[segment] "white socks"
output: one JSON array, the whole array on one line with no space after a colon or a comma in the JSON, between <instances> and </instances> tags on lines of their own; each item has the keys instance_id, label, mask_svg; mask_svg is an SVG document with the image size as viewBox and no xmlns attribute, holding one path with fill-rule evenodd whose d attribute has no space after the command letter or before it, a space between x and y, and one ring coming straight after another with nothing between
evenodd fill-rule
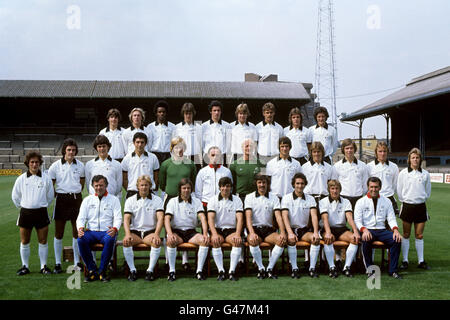
<instances>
[{"instance_id":1,"label":"white socks","mask_svg":"<svg viewBox=\"0 0 450 320\"><path fill-rule=\"evenodd\" d=\"M270 251L272 251L271 254L269 261L268 269L270 269L272 270L280 256L281 256L285 248L275 245L273 249Z\"/></svg>"},{"instance_id":2,"label":"white socks","mask_svg":"<svg viewBox=\"0 0 450 320\"><path fill-rule=\"evenodd\" d=\"M30 243L26 244L22 244L21 242L20 247L20 253L22 264L22 266L27 266L25 267L29 268L29 264L30 248Z\"/></svg>"},{"instance_id":3,"label":"white socks","mask_svg":"<svg viewBox=\"0 0 450 320\"><path fill-rule=\"evenodd\" d=\"M131 272L136 270L134 262L134 258L133 247L129 246L131 247L123 247L123 253L126 261L128 265Z\"/></svg>"},{"instance_id":4,"label":"white socks","mask_svg":"<svg viewBox=\"0 0 450 320\"><path fill-rule=\"evenodd\" d=\"M161 248L158 248L152 247L150 253L150 257L149 266L147 270L147 271L152 272L153 272L156 264L158 260L160 254Z\"/></svg>"},{"instance_id":5,"label":"white socks","mask_svg":"<svg viewBox=\"0 0 450 320\"><path fill-rule=\"evenodd\" d=\"M262 261L262 253L259 246L249 246L250 250L251 253L257 265L259 270L264 269L265 269L263 264Z\"/></svg>"},{"instance_id":6,"label":"white socks","mask_svg":"<svg viewBox=\"0 0 450 320\"><path fill-rule=\"evenodd\" d=\"M215 263L219 272L224 272L223 261L223 254L221 248L212 248L212 255Z\"/></svg>"},{"instance_id":7,"label":"white socks","mask_svg":"<svg viewBox=\"0 0 450 320\"><path fill-rule=\"evenodd\" d=\"M324 250L326 258L327 261L330 268L336 267L335 266L334 261L334 257L335 251L333 245L334 244L328 244L330 245L324 244Z\"/></svg>"},{"instance_id":8,"label":"white socks","mask_svg":"<svg viewBox=\"0 0 450 320\"><path fill-rule=\"evenodd\" d=\"M288 246L287 250L288 252L289 259L292 267L292 270L298 269L297 262L297 250L296 245L292 246Z\"/></svg>"},{"instance_id":9,"label":"white socks","mask_svg":"<svg viewBox=\"0 0 450 320\"><path fill-rule=\"evenodd\" d=\"M417 253L418 258L418 262L419 264L424 261L424 240L422 239L415 239L415 245Z\"/></svg>"},{"instance_id":10,"label":"white socks","mask_svg":"<svg viewBox=\"0 0 450 320\"><path fill-rule=\"evenodd\" d=\"M80 263L80 256L79 249L78 245L77 238L72 238L72 244L74 260L74 265L78 265L76 264Z\"/></svg>"},{"instance_id":11,"label":"white socks","mask_svg":"<svg viewBox=\"0 0 450 320\"><path fill-rule=\"evenodd\" d=\"M320 250L320 245L312 245L311 243L310 250L310 265L309 269L315 269L315 267Z\"/></svg>"},{"instance_id":12,"label":"white socks","mask_svg":"<svg viewBox=\"0 0 450 320\"><path fill-rule=\"evenodd\" d=\"M242 247L232 247L232 249L230 255L230 267L229 271L230 273L235 271L237 265L243 252Z\"/></svg>"},{"instance_id":13,"label":"white socks","mask_svg":"<svg viewBox=\"0 0 450 320\"><path fill-rule=\"evenodd\" d=\"M188 253L187 251L183 251L182 254L182 264L184 264L188 263L189 259L188 261Z\"/></svg>"},{"instance_id":14,"label":"white socks","mask_svg":"<svg viewBox=\"0 0 450 320\"><path fill-rule=\"evenodd\" d=\"M48 252L48 243L44 244L40 244L39 242L39 255L41 266L41 270L47 264Z\"/></svg>"},{"instance_id":15,"label":"white socks","mask_svg":"<svg viewBox=\"0 0 450 320\"><path fill-rule=\"evenodd\" d=\"M63 242L62 239L60 239L54 238L54 248L55 260L55 264L60 264L61 266L61 258L63 246Z\"/></svg>"},{"instance_id":16,"label":"white socks","mask_svg":"<svg viewBox=\"0 0 450 320\"><path fill-rule=\"evenodd\" d=\"M346 256L344 268L348 267L349 269L357 253L358 247L358 245L352 244L350 243L346 251Z\"/></svg>"},{"instance_id":17,"label":"white socks","mask_svg":"<svg viewBox=\"0 0 450 320\"><path fill-rule=\"evenodd\" d=\"M197 268L197 272L202 272L204 264L206 260L208 253L208 251L209 247L203 246L199 246L198 255Z\"/></svg>"},{"instance_id":18,"label":"white socks","mask_svg":"<svg viewBox=\"0 0 450 320\"><path fill-rule=\"evenodd\" d=\"M408 239L404 238L402 238L401 245L401 247L403 259L402 261L404 261L408 262L408 257L409 249L410 245L409 238Z\"/></svg>"},{"instance_id":19,"label":"white socks","mask_svg":"<svg viewBox=\"0 0 450 320\"><path fill-rule=\"evenodd\" d=\"M174 248L167 247L166 254L168 256L169 268L169 272L175 272L175 267L177 250L176 246L175 248Z\"/></svg>"}]
</instances>

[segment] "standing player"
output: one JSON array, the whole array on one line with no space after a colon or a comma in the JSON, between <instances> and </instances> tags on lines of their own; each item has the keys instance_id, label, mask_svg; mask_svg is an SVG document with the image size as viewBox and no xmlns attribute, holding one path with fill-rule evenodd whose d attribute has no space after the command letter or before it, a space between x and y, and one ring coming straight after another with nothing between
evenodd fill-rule
<instances>
[{"instance_id":1,"label":"standing player","mask_svg":"<svg viewBox=\"0 0 450 320\"><path fill-rule=\"evenodd\" d=\"M292 108L289 114L289 120L290 126L284 128L284 135L291 139L292 144L292 148L290 151L290 156L299 161L301 165L305 164L308 160L307 159L308 153L308 148L312 141L312 135L310 131L307 127L303 127L302 123L303 119L303 116L299 108L295 107L296 108Z\"/></svg>"},{"instance_id":2,"label":"standing player","mask_svg":"<svg viewBox=\"0 0 450 320\"><path fill-rule=\"evenodd\" d=\"M62 273L61 262L61 258L63 247L63 240L66 222L71 220L72 228L72 243L74 255L74 265L80 264L78 247L77 243L78 233L76 226L76 222L82 200L82 191L85 180L85 168L83 163L75 158L78 152L78 146L74 139L69 138L64 141L61 151L63 157L55 162L51 165L48 172L49 176L52 180L54 185L56 184L56 200L53 218L55 222L54 253L55 251L55 267L53 272L56 274Z\"/></svg>"},{"instance_id":3,"label":"standing player","mask_svg":"<svg viewBox=\"0 0 450 320\"><path fill-rule=\"evenodd\" d=\"M34 227L36 229L39 245L39 255L41 266L40 272L43 274L51 274L51 270L47 267L48 247L47 237L48 233L48 226L50 222L48 215L47 208L53 200L54 196L54 190L50 178L40 170L43 160L40 153L32 151L26 155L24 163L27 167L28 171L19 176L15 182L12 192L12 200L15 205L20 211L17 223L20 229L20 237L21 241L20 248L20 254L22 263L22 267L17 271L17 275L22 276L30 273L29 266L30 246L31 234Z\"/></svg>"},{"instance_id":4,"label":"standing player","mask_svg":"<svg viewBox=\"0 0 450 320\"><path fill-rule=\"evenodd\" d=\"M150 150L149 146L151 146L153 141L152 132L145 129L144 125L145 117L145 111L140 108L133 108L129 114L129 118L131 125L129 128L125 129L122 135L123 139L126 149L126 153L130 153L134 151L134 135L139 132L141 132L147 135L147 143L145 147L145 151L149 152Z\"/></svg>"},{"instance_id":5,"label":"standing player","mask_svg":"<svg viewBox=\"0 0 450 320\"><path fill-rule=\"evenodd\" d=\"M404 270L408 268L409 239L411 232L412 224L414 224L415 234L415 245L418 257L418 267L428 271L429 267L424 259L424 244L423 235L425 224L429 219L428 212L426 206L426 200L430 197L431 189L430 175L428 171L421 168L422 159L422 155L419 149L413 148L408 155L408 167L401 171L398 178L397 192L399 200L402 204L400 215L403 223L403 229L402 250L403 260L400 268Z\"/></svg>"},{"instance_id":6,"label":"standing player","mask_svg":"<svg viewBox=\"0 0 450 320\"><path fill-rule=\"evenodd\" d=\"M167 120L167 116L169 109L169 105L165 100L161 100L155 103L154 110L153 110L157 120L149 124L145 129L148 136L153 136L153 141L151 146L149 146L150 151L156 155L160 164L167 159L170 158L170 143L172 138L172 134L175 128L175 125Z\"/></svg>"},{"instance_id":7,"label":"standing player","mask_svg":"<svg viewBox=\"0 0 450 320\"><path fill-rule=\"evenodd\" d=\"M368 190L367 195L358 200L355 207L354 216L355 225L362 234L362 250L365 267L367 268L373 264L372 253L372 241L380 241L389 247L390 260L389 267L389 275L395 279L403 279L398 273L398 262L402 238L398 230L394 211L390 200L378 193L382 187L380 178L374 177L370 177L367 182ZM387 230L384 224L386 220L393 231Z\"/></svg>"},{"instance_id":8,"label":"standing player","mask_svg":"<svg viewBox=\"0 0 450 320\"><path fill-rule=\"evenodd\" d=\"M198 172L195 183L195 195L198 199L202 201L206 211L208 200L219 193L219 182L220 178L227 176L231 179L232 175L230 170L222 165L223 155L218 147L212 146L208 151L208 165L203 168Z\"/></svg>"},{"instance_id":9,"label":"standing player","mask_svg":"<svg viewBox=\"0 0 450 320\"><path fill-rule=\"evenodd\" d=\"M312 134L312 142L317 141L321 142L324 147L325 151L324 160L330 164L332 164L332 158L337 149L338 143L337 134L335 128L327 124L327 120L329 116L327 109L324 107L319 107L314 110L314 118L316 121L316 125L309 128Z\"/></svg>"},{"instance_id":10,"label":"standing player","mask_svg":"<svg viewBox=\"0 0 450 320\"><path fill-rule=\"evenodd\" d=\"M354 211L355 205L357 200L364 196L367 191L367 184L366 184L369 174L369 172L366 164L360 160L356 160L355 154L357 147L354 141L348 138L343 140L341 146L341 150L344 155L343 159L334 164L334 166L338 175L338 179L342 186L342 190L341 195L350 201Z\"/></svg>"},{"instance_id":11,"label":"standing player","mask_svg":"<svg viewBox=\"0 0 450 320\"><path fill-rule=\"evenodd\" d=\"M78 244L81 256L88 270L88 274L85 278L85 282L90 282L99 279L103 282L109 282L109 278L106 273L108 264L112 256L114 249L117 235L122 222L121 205L119 199L107 192L108 180L102 175L93 176L92 183L95 190L95 195L89 195L82 202L79 215L77 219L78 239ZM100 243L104 246L101 256L101 262L98 269L92 255L91 245Z\"/></svg>"},{"instance_id":12,"label":"standing player","mask_svg":"<svg viewBox=\"0 0 450 320\"><path fill-rule=\"evenodd\" d=\"M223 106L221 102L216 100L214 100L209 104L208 109L211 115L211 119L207 121L202 124L203 146L203 153L204 155L208 154L210 148L214 146L219 148L223 153L221 158L226 159L226 155L229 151L230 139L228 135L231 128L228 122L221 119L222 109L223 111ZM205 159L202 160L206 163Z\"/></svg>"},{"instance_id":13,"label":"standing player","mask_svg":"<svg viewBox=\"0 0 450 320\"><path fill-rule=\"evenodd\" d=\"M288 137L281 137L279 140L279 147L280 153L279 157L274 158L267 163L266 174L271 177L271 191L277 195L281 199L285 195L292 192L293 188L290 182L294 175L302 172L302 167L298 161L290 157L289 153L292 146L291 141Z\"/></svg>"},{"instance_id":14,"label":"standing player","mask_svg":"<svg viewBox=\"0 0 450 320\"><path fill-rule=\"evenodd\" d=\"M152 182L150 176L144 175L138 178L137 182L138 194L134 195L126 200L124 207L124 224L125 236L123 240L123 253L130 270L128 281L136 281L137 277L137 273L134 261L133 246L143 243L151 248L150 255L149 266L146 272L145 280L150 281L155 280L154 272L154 268L159 259L161 242L160 236L164 221L164 212L162 199L151 194L151 188Z\"/></svg>"},{"instance_id":15,"label":"standing player","mask_svg":"<svg viewBox=\"0 0 450 320\"><path fill-rule=\"evenodd\" d=\"M321 142L315 141L311 145L309 160L302 166L303 172L307 179L308 183L305 188L304 192L314 197L318 206L320 200L324 198L329 195L327 184L329 180L333 179L337 179L337 173L334 167L328 163L324 161L324 150L323 146Z\"/></svg>"},{"instance_id":16,"label":"standing player","mask_svg":"<svg viewBox=\"0 0 450 320\"><path fill-rule=\"evenodd\" d=\"M157 158L153 153L144 151L147 143L147 135L142 132L137 132L133 138L133 142L135 149L132 153L128 153L123 160L121 164L123 173L123 185L127 192L126 199L137 193L137 178L143 175L149 175L152 180L152 190L157 191L158 181L159 162Z\"/></svg>"},{"instance_id":17,"label":"standing player","mask_svg":"<svg viewBox=\"0 0 450 320\"><path fill-rule=\"evenodd\" d=\"M398 166L394 163L388 160L388 147L385 141L380 141L376 144L375 151L375 155L376 159L368 164L367 165L370 177L374 176L379 178L382 182L382 188L379 193L391 200L396 216L399 212L397 203L394 197L397 187L397 183L399 172Z\"/></svg>"},{"instance_id":18,"label":"standing player","mask_svg":"<svg viewBox=\"0 0 450 320\"><path fill-rule=\"evenodd\" d=\"M203 272L203 267L208 254L209 245L208 224L202 204L196 197L192 197L193 183L188 179L184 178L178 183L179 196L169 200L165 213L165 219L164 223L167 236L167 252L169 263L169 273L168 280L172 282L176 280L175 271L175 267L177 250L177 246L185 242L193 243L199 246L198 253L197 269L195 277L199 280L205 280L205 276ZM198 225L198 218L201 221L202 235L195 230Z\"/></svg>"},{"instance_id":19,"label":"standing player","mask_svg":"<svg viewBox=\"0 0 450 320\"><path fill-rule=\"evenodd\" d=\"M123 180L121 164L118 161L113 159L109 154L111 144L107 137L103 135L99 135L94 139L93 148L97 151L98 155L95 159L88 161L85 166L86 186L91 195L96 192L92 186L92 178L97 175L102 175L106 177L108 181L107 191L120 199L122 198L122 178Z\"/></svg>"},{"instance_id":20,"label":"standing player","mask_svg":"<svg viewBox=\"0 0 450 320\"><path fill-rule=\"evenodd\" d=\"M117 109L113 108L108 111L107 116L108 126L101 130L99 134L104 135L107 137L111 144L109 152L111 158L120 162L121 162L123 158L126 154L128 149L124 142L123 135L125 129L118 126L121 119L121 112Z\"/></svg>"},{"instance_id":21,"label":"standing player","mask_svg":"<svg viewBox=\"0 0 450 320\"><path fill-rule=\"evenodd\" d=\"M227 163L231 163L235 160L239 158L243 155L242 151L242 144L245 140L250 139L257 142L258 138L256 128L254 124L248 121L248 117L250 116L250 111L246 103L240 103L236 108L235 115L237 120L231 123L231 154L229 158Z\"/></svg>"},{"instance_id":22,"label":"standing player","mask_svg":"<svg viewBox=\"0 0 450 320\"><path fill-rule=\"evenodd\" d=\"M188 158L196 164L197 171L201 170L202 164L202 147L203 143L202 132L202 126L200 121L194 123L194 118L196 113L195 108L193 104L189 102L184 103L181 109L181 115L184 120L176 125L173 135L174 138L179 137L183 139L186 145L184 153ZM175 184L175 190L177 185Z\"/></svg>"},{"instance_id":23,"label":"standing player","mask_svg":"<svg viewBox=\"0 0 450 320\"><path fill-rule=\"evenodd\" d=\"M276 122L274 120L276 109L274 104L270 102L266 102L262 108L262 112L264 120L260 122L256 125L256 129L258 134L258 156L262 163L266 164L273 158L279 155L279 139L284 136L284 132L282 127Z\"/></svg>"},{"instance_id":24,"label":"standing player","mask_svg":"<svg viewBox=\"0 0 450 320\"><path fill-rule=\"evenodd\" d=\"M267 277L273 279L278 279L273 270L277 261L282 254L287 241L286 233L280 209L280 202L278 197L270 191L269 177L264 175L258 174L254 179L258 190L246 196L245 201L245 208L246 226L248 233L247 239L249 243L250 251L258 267L259 271L257 275L257 279L263 279ZM267 270L265 270L262 260L262 253L259 245L263 241L274 245ZM278 225L280 233L277 233L274 227L274 217Z\"/></svg>"},{"instance_id":25,"label":"standing player","mask_svg":"<svg viewBox=\"0 0 450 320\"><path fill-rule=\"evenodd\" d=\"M314 278L318 277L315 267L320 250L320 243L319 228L316 202L313 197L304 193L305 186L307 185L307 179L303 173L296 173L291 181L294 191L284 196L281 203L283 222L285 226L288 237L288 253L292 268L292 272L291 277L299 279L300 275L297 265L297 252L296 243L300 240L310 242L310 260L309 275ZM308 226L310 218L312 222L312 228Z\"/></svg>"},{"instance_id":26,"label":"standing player","mask_svg":"<svg viewBox=\"0 0 450 320\"><path fill-rule=\"evenodd\" d=\"M237 280L235 272L242 251L243 217L243 206L242 201L238 197L231 194L232 182L229 177L224 177L219 180L220 193L212 197L208 203L208 223L211 233L212 255L219 272L218 281L223 281L225 278L225 271L223 265L223 255L221 247L222 243L226 242L232 245L232 249L230 255L230 260L229 279L233 281Z\"/></svg>"},{"instance_id":27,"label":"standing player","mask_svg":"<svg viewBox=\"0 0 450 320\"><path fill-rule=\"evenodd\" d=\"M336 180L328 180L328 186L329 196L322 199L319 203L320 212L323 223L323 227L321 232L322 238L325 242L324 249L327 260L330 267L330 277L337 277L337 270L333 270L335 250L334 252L333 242L337 240L345 241L350 243L346 251L346 255L345 264L343 270L343 274L348 277L352 277L350 269L352 263L357 253L360 236L353 219L353 212L349 200L340 196L341 184ZM351 227L353 232L350 232L347 226L347 222Z\"/></svg>"}]
</instances>

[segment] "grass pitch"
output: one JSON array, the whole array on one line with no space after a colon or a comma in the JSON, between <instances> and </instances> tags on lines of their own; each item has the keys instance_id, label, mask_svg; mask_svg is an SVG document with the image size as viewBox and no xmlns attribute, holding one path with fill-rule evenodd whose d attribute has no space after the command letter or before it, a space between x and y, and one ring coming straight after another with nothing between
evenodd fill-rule
<instances>
[{"instance_id":1,"label":"grass pitch","mask_svg":"<svg viewBox=\"0 0 450 320\"><path fill-rule=\"evenodd\" d=\"M335 280L322 273L318 279L312 279L305 275L296 281L286 274L280 274L278 280L266 279L258 282L255 274L242 275L237 282L226 281L217 283L214 263L212 259L213 273L206 281L193 280L193 274L185 274L177 272L177 281L169 283L164 272L155 282L145 282L142 275L135 283L128 282L121 269L124 260L121 246L118 251L118 260L119 272L113 275L110 283L95 282L86 284L81 280L81 289L68 289L67 280L71 275L66 273L44 276L39 273L38 245L35 230L32 236L30 262L31 274L21 277L15 275L21 264L19 249L20 239L17 224L18 211L11 201L11 190L16 177L0 177L0 237L1 241L0 254L2 264L0 270L0 300L36 300L47 299L70 300L74 299L89 300L101 299L134 300L148 299L155 300L301 300L309 299L378 300L394 300L401 299L410 300L423 299L450 300L450 245L448 241L450 194L450 185L432 184L432 193L427 205L431 220L427 223L424 234L425 246L425 258L432 269L427 272L416 268L417 257L412 238L409 256L410 266L409 271L401 273L405 278L400 281L389 278L385 271L381 278L381 289L368 290L366 275L359 274L351 279L341 276ZM50 224L48 237L49 247L48 266L53 270L54 264L53 238L54 234L54 224ZM64 246L71 246L71 237L70 224L67 224L64 239ZM148 265L148 260L136 260L137 269L144 272ZM380 262L380 253L377 249L375 263ZM147 256L148 252L138 252L135 256ZM64 271L72 263L63 262ZM164 260L160 258L159 265L163 270ZM118 239L124 237L122 229ZM182 266L177 261L177 270ZM397 221L401 230L401 220ZM226 270L229 262L225 260ZM196 263L191 259L191 266ZM50 206L49 213L54 209Z\"/></svg>"}]
</instances>

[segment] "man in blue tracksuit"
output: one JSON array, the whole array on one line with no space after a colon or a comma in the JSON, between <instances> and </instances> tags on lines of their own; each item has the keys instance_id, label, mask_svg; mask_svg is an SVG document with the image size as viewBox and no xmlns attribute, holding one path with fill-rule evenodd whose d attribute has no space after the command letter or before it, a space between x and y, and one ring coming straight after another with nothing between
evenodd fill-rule
<instances>
[{"instance_id":1,"label":"man in blue tracksuit","mask_svg":"<svg viewBox=\"0 0 450 320\"><path fill-rule=\"evenodd\" d=\"M89 272L85 279L85 283L99 279L104 282L110 281L106 274L106 270L113 253L117 235L122 222L121 207L119 199L115 196L107 192L107 187L108 183L107 178L101 175L97 175L92 178L92 185L95 191L95 195L90 195L83 200L77 220L78 238L78 243L80 254ZM98 269L92 255L91 244L101 243L104 247L102 253L100 266Z\"/></svg>"},{"instance_id":2,"label":"man in blue tracksuit","mask_svg":"<svg viewBox=\"0 0 450 320\"><path fill-rule=\"evenodd\" d=\"M376 177L370 177L367 182L368 187L368 191L367 195L358 200L355 205L354 218L355 223L358 229L362 234L362 251L365 264L367 268L373 264L372 257L372 242L376 240L382 242L388 246L390 250L390 254L389 275L396 279L403 279L398 273L398 262L401 246L401 242L402 238L399 232L392 204L390 200L379 193L382 184L380 179ZM385 224L386 220L393 231L387 230Z\"/></svg>"}]
</instances>

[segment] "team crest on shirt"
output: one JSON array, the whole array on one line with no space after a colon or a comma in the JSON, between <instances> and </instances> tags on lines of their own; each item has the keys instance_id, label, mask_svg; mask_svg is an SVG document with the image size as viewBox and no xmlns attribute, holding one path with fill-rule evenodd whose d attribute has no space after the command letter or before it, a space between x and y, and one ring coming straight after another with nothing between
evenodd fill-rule
<instances>
[{"instance_id":1,"label":"team crest on shirt","mask_svg":"<svg viewBox=\"0 0 450 320\"><path fill-rule=\"evenodd\" d=\"M45 182L41 181L37 184L37 188L40 189L44 187L44 183Z\"/></svg>"}]
</instances>

